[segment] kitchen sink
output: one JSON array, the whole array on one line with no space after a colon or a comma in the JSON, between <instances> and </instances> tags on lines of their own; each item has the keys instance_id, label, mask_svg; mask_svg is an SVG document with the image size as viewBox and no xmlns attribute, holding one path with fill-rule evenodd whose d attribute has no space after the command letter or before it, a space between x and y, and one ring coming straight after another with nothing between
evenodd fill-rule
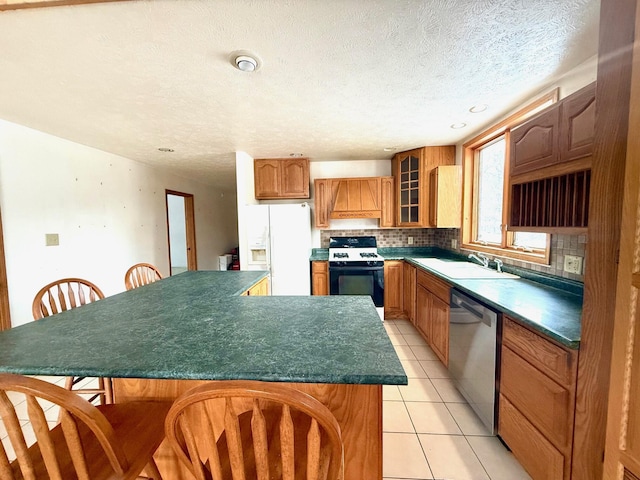
<instances>
[{"instance_id":1,"label":"kitchen sink","mask_svg":"<svg viewBox=\"0 0 640 480\"><path fill-rule=\"evenodd\" d=\"M462 261L451 261L434 258L414 258L413 260L418 263L450 278L455 279L516 279L521 278L516 275L504 272L499 272L473 263Z\"/></svg>"}]
</instances>

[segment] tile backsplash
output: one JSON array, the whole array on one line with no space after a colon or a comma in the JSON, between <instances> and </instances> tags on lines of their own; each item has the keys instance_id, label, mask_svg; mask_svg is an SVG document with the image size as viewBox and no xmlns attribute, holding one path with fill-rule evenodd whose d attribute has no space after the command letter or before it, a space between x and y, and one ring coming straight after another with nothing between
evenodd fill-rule
<instances>
[{"instance_id":1,"label":"tile backsplash","mask_svg":"<svg viewBox=\"0 0 640 480\"><path fill-rule=\"evenodd\" d=\"M329 230L321 231L321 248L328 248L330 236L376 236L378 247L406 247L435 246L445 249L464 253L468 250L460 250L460 229L379 229L357 230ZM532 270L539 272L582 282L584 281L584 275L564 272L564 255L574 255L583 257L583 273L586 262L585 256L587 239L587 235L573 235L553 234L551 240L550 265L540 265L506 258L502 258L506 265L511 265ZM452 240L456 240L456 248L452 248ZM414 244L409 245L408 241L411 236Z\"/></svg>"}]
</instances>

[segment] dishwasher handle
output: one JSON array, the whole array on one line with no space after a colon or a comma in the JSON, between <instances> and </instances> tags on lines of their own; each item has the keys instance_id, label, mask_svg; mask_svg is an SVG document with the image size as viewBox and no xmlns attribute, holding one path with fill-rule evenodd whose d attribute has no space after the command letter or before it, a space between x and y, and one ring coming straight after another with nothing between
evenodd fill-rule
<instances>
[{"instance_id":1,"label":"dishwasher handle","mask_svg":"<svg viewBox=\"0 0 640 480\"><path fill-rule=\"evenodd\" d=\"M451 302L458 308L460 308L477 318L479 322L491 327L497 316L497 314L483 305L476 302L472 299L452 290L451 295Z\"/></svg>"}]
</instances>

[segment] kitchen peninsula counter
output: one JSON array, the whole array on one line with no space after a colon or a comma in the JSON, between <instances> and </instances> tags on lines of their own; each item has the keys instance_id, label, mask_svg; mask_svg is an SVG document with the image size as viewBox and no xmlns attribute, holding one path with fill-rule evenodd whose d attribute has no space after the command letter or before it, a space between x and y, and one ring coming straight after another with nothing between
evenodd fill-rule
<instances>
[{"instance_id":1,"label":"kitchen peninsula counter","mask_svg":"<svg viewBox=\"0 0 640 480\"><path fill-rule=\"evenodd\" d=\"M315 396L334 412L342 428L345 444L346 480L360 478L361 472L370 472L367 478L381 479L382 447L381 440L382 384L407 384L407 377L370 299L363 297L264 297L240 295L265 276L267 272L215 272L196 271L184 273L68 311L0 333L0 371L36 375L113 376L116 402L148 397L171 399L203 381L244 379L283 382ZM156 456L161 469L171 479L190 479L164 443Z\"/></svg>"}]
</instances>

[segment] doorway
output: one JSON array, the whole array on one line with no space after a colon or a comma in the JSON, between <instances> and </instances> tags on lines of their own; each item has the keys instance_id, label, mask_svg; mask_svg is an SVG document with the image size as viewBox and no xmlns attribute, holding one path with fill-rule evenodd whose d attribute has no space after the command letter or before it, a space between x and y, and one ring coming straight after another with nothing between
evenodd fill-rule
<instances>
[{"instance_id":1,"label":"doorway","mask_svg":"<svg viewBox=\"0 0 640 480\"><path fill-rule=\"evenodd\" d=\"M194 200L193 195L176 191L166 190L167 223L170 267L170 275L174 275L189 270L197 270L197 265L196 247L195 236L195 225Z\"/></svg>"}]
</instances>

